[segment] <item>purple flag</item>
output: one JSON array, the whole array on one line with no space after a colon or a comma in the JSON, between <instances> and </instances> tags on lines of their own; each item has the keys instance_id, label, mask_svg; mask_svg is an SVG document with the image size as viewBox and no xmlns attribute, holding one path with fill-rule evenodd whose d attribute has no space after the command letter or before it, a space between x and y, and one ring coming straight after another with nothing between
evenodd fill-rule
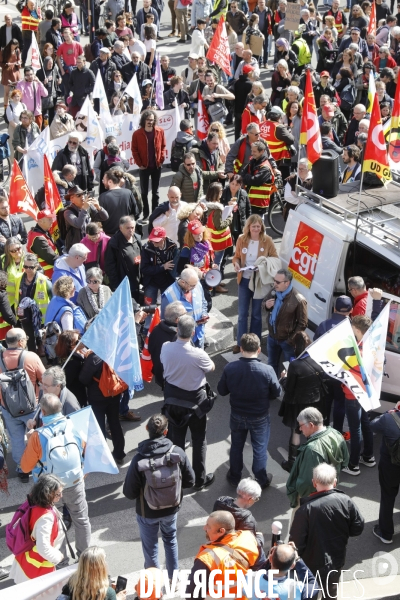
<instances>
[{"instance_id":1,"label":"purple flag","mask_svg":"<svg viewBox=\"0 0 400 600\"><path fill-rule=\"evenodd\" d=\"M157 53L156 63L155 82L155 95L156 103L160 110L164 110L164 101L163 96L164 84L162 76L160 59Z\"/></svg>"}]
</instances>

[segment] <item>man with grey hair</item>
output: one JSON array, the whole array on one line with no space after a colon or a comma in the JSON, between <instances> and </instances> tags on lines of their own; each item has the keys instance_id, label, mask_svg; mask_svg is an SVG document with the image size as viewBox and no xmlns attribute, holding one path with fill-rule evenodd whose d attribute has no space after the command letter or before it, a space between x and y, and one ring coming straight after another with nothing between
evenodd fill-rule
<instances>
[{"instance_id":1,"label":"man with grey hair","mask_svg":"<svg viewBox=\"0 0 400 600\"><path fill-rule=\"evenodd\" d=\"M124 66L130 62L129 59L124 52L125 48L124 44L121 40L116 40L113 46L113 52L110 59L114 64L117 70L120 71ZM122 76L120 81L119 79L119 83L122 83Z\"/></svg>"},{"instance_id":2,"label":"man with grey hair","mask_svg":"<svg viewBox=\"0 0 400 600\"><path fill-rule=\"evenodd\" d=\"M88 190L92 190L94 186L94 176L88 153L81 144L82 138L80 132L70 132L67 143L65 147L57 153L52 165L52 171L57 170L61 171L66 164L73 165L77 168L77 174L74 183L84 193ZM74 203L80 210L84 209L87 214L89 206L84 207L80 204ZM104 218L100 218L96 220L105 220L108 216ZM71 225L77 228L78 225ZM83 219L81 226L83 225Z\"/></svg>"},{"instance_id":3,"label":"man with grey hair","mask_svg":"<svg viewBox=\"0 0 400 600\"><path fill-rule=\"evenodd\" d=\"M253 143L260 140L260 127L258 123L252 122L247 125L246 130L246 134L238 138L231 146L226 159L225 168L225 172L229 178L238 173L243 165L245 165L249 163L251 156L251 147ZM276 163L271 154L267 145L266 148L268 159L274 173L275 175L277 172ZM243 152L243 146L244 148L244 155Z\"/></svg>"},{"instance_id":4,"label":"man with grey hair","mask_svg":"<svg viewBox=\"0 0 400 600\"><path fill-rule=\"evenodd\" d=\"M115 291L126 275L129 280L132 298L139 303L140 293L139 295L140 272L141 249L142 247L139 236L135 233L136 224L135 219L131 216L122 216L119 221L119 230L112 236L107 245L105 256L105 271L109 279L109 284L112 291Z\"/></svg>"},{"instance_id":5,"label":"man with grey hair","mask_svg":"<svg viewBox=\"0 0 400 600\"><path fill-rule=\"evenodd\" d=\"M59 500L59 506L64 502L70 514L72 522L75 527L75 540L78 557L90 545L91 529L85 492L83 469L83 456L85 444L79 433L74 427L71 420L66 418L62 413L62 403L59 397L51 393L45 393L40 400L40 404L44 426L41 428L40 432L32 430L28 435L28 443L21 460L21 469L26 473L32 472L33 478L36 482L41 474L50 472L58 476L64 485L63 496ZM52 462L48 448L48 443L54 445L53 438L57 438L58 448L64 448L63 452L56 451L57 463ZM68 565L68 558L63 561L62 567ZM65 458L65 469L62 467ZM66 552L63 552L64 556L68 556Z\"/></svg>"},{"instance_id":6,"label":"man with grey hair","mask_svg":"<svg viewBox=\"0 0 400 600\"><path fill-rule=\"evenodd\" d=\"M1 352L1 357L7 370L12 370L17 369L21 354L23 353L23 368L26 372L34 387L37 399L39 392L39 384L45 369L44 365L37 354L26 350L27 346L27 337L25 331L19 328L11 328L6 335L7 349ZM14 461L17 466L16 471L20 479L24 483L29 483L29 473L30 469L25 473L20 465L21 458L24 452L25 444L25 434L27 422L35 415L36 405L31 412L14 418L5 405L1 396L1 405L2 415L10 438L12 449L12 456ZM0 372L4 371L0 366Z\"/></svg>"},{"instance_id":7,"label":"man with grey hair","mask_svg":"<svg viewBox=\"0 0 400 600\"><path fill-rule=\"evenodd\" d=\"M65 372L60 366L51 366L42 374L42 380L40 385L41 389L39 396L39 403L41 403L41 398L45 395L53 395L59 397L61 404L61 411L64 416L66 416L80 409L81 407L75 395L66 388L66 377ZM36 421L30 421L26 424L28 429L32 429L37 427L41 427L43 422L40 413L37 416Z\"/></svg>"},{"instance_id":8,"label":"man with grey hair","mask_svg":"<svg viewBox=\"0 0 400 600\"><path fill-rule=\"evenodd\" d=\"M215 370L215 365L204 350L195 347L190 343L196 331L196 323L192 316L185 314L178 319L178 339L174 342L165 342L162 347L160 359L164 370L164 405L162 411L168 419L169 423L168 437L178 446L184 450L186 432L189 427L192 436L193 456L192 463L196 478L195 487L198 491L212 484L215 477L213 473L206 474L206 438L207 414L213 406L214 398L210 398L207 388L206 374Z\"/></svg>"},{"instance_id":9,"label":"man with grey hair","mask_svg":"<svg viewBox=\"0 0 400 600\"><path fill-rule=\"evenodd\" d=\"M364 530L364 519L352 499L342 491L336 488L337 480L337 473L335 467L324 462L314 467L312 483L315 490L309 497L302 498L300 507L296 513L290 531L290 540L295 543L299 554L315 576L319 574L326 598L336 598L342 569L345 563L346 549L349 537L359 536Z\"/></svg>"},{"instance_id":10,"label":"man with grey hair","mask_svg":"<svg viewBox=\"0 0 400 600\"><path fill-rule=\"evenodd\" d=\"M160 358L162 346L166 342L174 342L177 338L177 324L180 317L186 313L186 309L179 300L167 305L165 309L164 318L150 333L148 344L148 349L152 363L152 372L155 378L155 382L163 389L164 388L163 373L163 367Z\"/></svg>"},{"instance_id":11,"label":"man with grey hair","mask_svg":"<svg viewBox=\"0 0 400 600\"><path fill-rule=\"evenodd\" d=\"M295 509L299 506L300 499L308 496L314 492L313 477L313 469L321 463L327 463L334 466L339 480L340 471L348 465L349 459L349 454L346 443L341 433L330 427L324 427L322 414L315 407L307 407L300 412L297 418L299 429L307 439L305 443L299 447L297 457L292 467L286 486L291 507Z\"/></svg>"},{"instance_id":12,"label":"man with grey hair","mask_svg":"<svg viewBox=\"0 0 400 600\"><path fill-rule=\"evenodd\" d=\"M248 103L244 110L242 115L241 126L241 131L242 135L246 134L247 130L247 126L250 122L254 122L259 125L266 120L265 111L269 101L267 96L263 94L258 94L260 95L254 97L252 101Z\"/></svg>"},{"instance_id":13,"label":"man with grey hair","mask_svg":"<svg viewBox=\"0 0 400 600\"><path fill-rule=\"evenodd\" d=\"M279 374L279 362L282 353L284 361L289 361L294 355L293 339L296 333L305 330L308 322L307 301L292 285L293 273L287 269L281 269L277 271L274 280L274 286L265 299L265 307L267 311L268 329L269 333L267 341L268 364L273 367L277 375Z\"/></svg>"},{"instance_id":14,"label":"man with grey hair","mask_svg":"<svg viewBox=\"0 0 400 600\"><path fill-rule=\"evenodd\" d=\"M86 260L90 250L84 245L80 243L76 243L71 246L68 253L64 254L55 261L52 279L53 284L62 276L66 275L72 277L75 287L75 295L70 299L74 302L76 302L79 291L86 286L86 282L85 269L83 265Z\"/></svg>"}]
</instances>

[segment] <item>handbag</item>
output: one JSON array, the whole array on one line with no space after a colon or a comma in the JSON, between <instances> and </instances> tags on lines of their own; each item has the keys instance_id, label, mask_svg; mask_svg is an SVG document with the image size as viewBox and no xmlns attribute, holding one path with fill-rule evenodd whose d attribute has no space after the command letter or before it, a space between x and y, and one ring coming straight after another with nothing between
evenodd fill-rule
<instances>
[{"instance_id":1,"label":"handbag","mask_svg":"<svg viewBox=\"0 0 400 600\"><path fill-rule=\"evenodd\" d=\"M228 110L225 105L222 101L220 101L213 103L209 104L208 108L208 112L213 121L218 121L220 120L227 115L229 111Z\"/></svg>"}]
</instances>

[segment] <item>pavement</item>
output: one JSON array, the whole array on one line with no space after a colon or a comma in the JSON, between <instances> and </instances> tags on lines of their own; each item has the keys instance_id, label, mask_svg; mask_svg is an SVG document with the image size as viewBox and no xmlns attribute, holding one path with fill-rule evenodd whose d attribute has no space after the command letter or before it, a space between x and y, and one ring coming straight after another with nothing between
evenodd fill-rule
<instances>
[{"instance_id":1,"label":"pavement","mask_svg":"<svg viewBox=\"0 0 400 600\"><path fill-rule=\"evenodd\" d=\"M145 423L150 416L160 410L162 403L161 389L154 383L145 384L145 389L135 395L129 406L141 414L141 423L122 423L125 436L127 456L118 476L91 474L85 479L92 531L92 543L105 548L110 575L115 579L119 574L128 578L128 600L133 598L133 585L143 564L140 536L135 517L135 505L122 494L122 485L131 460L137 450L138 443L147 437ZM393 600L400 598L400 521L399 508L394 509L395 534L392 546L383 545L371 532L378 519L379 497L378 468L367 468L361 465L361 476L342 475L339 487L355 501L365 518L365 528L361 537L349 539L345 566L344 581L339 598L360 598L375 600L386 598ZM226 480L229 463L230 431L228 398L218 397L208 419L207 432L207 472L215 472L215 483L201 492L186 491L178 518L179 565L181 569L190 569L199 547L205 540L203 526L217 498L222 495L234 495L235 491ZM269 548L272 522L279 519L283 525L282 537L287 538L291 511L286 496L287 473L279 465L286 458L290 432L282 423L278 415L280 400L273 400L271 404L271 433L268 455L268 472L273 475L272 485L262 493L261 500L254 505L253 512ZM228 294L215 296L210 322L212 329L207 334L213 345L210 349L217 369L208 378L212 389L216 389L222 371L227 363L239 359L229 349L233 343L238 311L236 276L229 262L225 272L224 283L229 290ZM7 459L10 472L9 483L9 496L0 496L0 567L10 567L13 559L5 545L5 525L10 522L15 510L25 499L31 485L22 484L15 474L15 466L10 455ZM186 65L189 46L178 45L175 39L166 38L170 30L170 15L167 7L161 21L161 34L165 39L158 44L157 52L170 55L172 65L179 73ZM14 583L7 579L0 582L0 598L18 600L16 589L7 591ZM160 202L165 201L172 174L165 169L161 177ZM243 477L251 476L252 453L251 446L248 442L245 447ZM7 5L0 4L0 17L8 12L18 15L13 1ZM221 332L229 332L229 344L221 349L220 340ZM269 90L270 74L263 70L260 77ZM166 565L163 549L160 543L160 566ZM379 454L380 439L377 435L374 444L377 458ZM229 140L233 142L233 127L228 127ZM269 232L279 249L279 240L273 232ZM75 534L71 528L69 538L73 542ZM190 446L186 452L192 459L192 450ZM266 350L264 331L262 352ZM266 356L262 353L261 360L266 361Z\"/></svg>"}]
</instances>

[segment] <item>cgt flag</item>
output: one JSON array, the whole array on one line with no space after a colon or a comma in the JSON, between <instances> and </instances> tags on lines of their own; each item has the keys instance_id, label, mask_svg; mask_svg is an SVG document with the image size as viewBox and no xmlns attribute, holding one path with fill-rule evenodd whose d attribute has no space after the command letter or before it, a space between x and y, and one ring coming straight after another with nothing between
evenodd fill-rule
<instances>
[{"instance_id":1,"label":"cgt flag","mask_svg":"<svg viewBox=\"0 0 400 600\"><path fill-rule=\"evenodd\" d=\"M363 173L368 172L375 173L381 180L384 184L392 179L391 171L390 169L385 141L383 133L379 102L377 95L375 95L371 116L367 142L365 146L363 167L362 168Z\"/></svg>"},{"instance_id":2,"label":"cgt flag","mask_svg":"<svg viewBox=\"0 0 400 600\"><path fill-rule=\"evenodd\" d=\"M231 76L230 55L230 50L228 38L225 25L225 19L222 14L219 21L218 26L213 37L206 56L207 60L215 63L229 76Z\"/></svg>"},{"instance_id":3,"label":"cgt flag","mask_svg":"<svg viewBox=\"0 0 400 600\"><path fill-rule=\"evenodd\" d=\"M198 113L197 132L197 136L199 140L203 140L207 137L207 133L210 125L209 117L205 106L203 102L202 96L200 91L198 91Z\"/></svg>"},{"instance_id":4,"label":"cgt flag","mask_svg":"<svg viewBox=\"0 0 400 600\"><path fill-rule=\"evenodd\" d=\"M56 184L54 178L53 173L50 167L47 155L44 155L44 180L45 200L46 208L52 212L52 214L56 214L63 206L59 192Z\"/></svg>"},{"instance_id":5,"label":"cgt flag","mask_svg":"<svg viewBox=\"0 0 400 600\"><path fill-rule=\"evenodd\" d=\"M376 37L376 7L375 2L376 1L372 0L371 11L369 18L370 19L369 24L367 31L368 34L372 34Z\"/></svg>"},{"instance_id":6,"label":"cgt flag","mask_svg":"<svg viewBox=\"0 0 400 600\"><path fill-rule=\"evenodd\" d=\"M26 181L16 160L14 159L11 175L11 180L9 192L9 197L10 213L13 214L22 212L28 215L36 221L37 219L38 210L37 205L33 197Z\"/></svg>"},{"instance_id":7,"label":"cgt flag","mask_svg":"<svg viewBox=\"0 0 400 600\"><path fill-rule=\"evenodd\" d=\"M143 389L143 384L136 331L129 280L126 276L80 341L89 348L108 364L129 387L131 391L139 391Z\"/></svg>"},{"instance_id":8,"label":"cgt flag","mask_svg":"<svg viewBox=\"0 0 400 600\"><path fill-rule=\"evenodd\" d=\"M330 330L313 343L307 348L307 352L321 367L329 376L340 381L350 390L363 407L371 405L373 394L373 390L370 378L365 368L349 319L346 318L335 327Z\"/></svg>"},{"instance_id":9,"label":"cgt flag","mask_svg":"<svg viewBox=\"0 0 400 600\"><path fill-rule=\"evenodd\" d=\"M310 163L314 164L321 156L322 152L322 144L320 130L313 89L310 70L306 70L306 75L305 96L304 100L300 134L300 144L307 148L307 157Z\"/></svg>"},{"instance_id":10,"label":"cgt flag","mask_svg":"<svg viewBox=\"0 0 400 600\"><path fill-rule=\"evenodd\" d=\"M397 82L394 103L392 113L390 128L390 132L388 138L388 152L390 161L398 165L400 162L400 84L399 79Z\"/></svg>"}]
</instances>

